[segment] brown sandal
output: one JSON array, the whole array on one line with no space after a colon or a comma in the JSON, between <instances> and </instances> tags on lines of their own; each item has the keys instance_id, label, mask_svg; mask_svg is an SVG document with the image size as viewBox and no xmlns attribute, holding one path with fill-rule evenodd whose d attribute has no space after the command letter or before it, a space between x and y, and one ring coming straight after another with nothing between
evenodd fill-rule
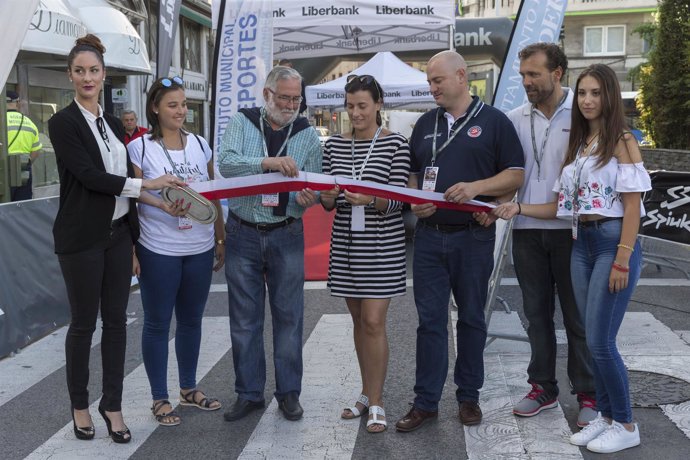
<instances>
[{"instance_id":1,"label":"brown sandal","mask_svg":"<svg viewBox=\"0 0 690 460\"><path fill-rule=\"evenodd\" d=\"M172 404L167 400L161 400L157 402L154 402L151 408L153 414L159 424L163 426L178 426L181 422L181 418L173 408L172 410ZM163 412L161 409L166 405L170 406L171 410L167 412Z\"/></svg>"},{"instance_id":2,"label":"brown sandal","mask_svg":"<svg viewBox=\"0 0 690 460\"><path fill-rule=\"evenodd\" d=\"M206 411L214 411L220 409L222 406L216 398L211 398L207 397L204 393L196 389L194 389L185 394L180 391L180 405L189 406L193 406ZM199 394L203 397L200 401L196 402L196 395ZM216 407L211 405L215 403L219 403Z\"/></svg>"}]
</instances>

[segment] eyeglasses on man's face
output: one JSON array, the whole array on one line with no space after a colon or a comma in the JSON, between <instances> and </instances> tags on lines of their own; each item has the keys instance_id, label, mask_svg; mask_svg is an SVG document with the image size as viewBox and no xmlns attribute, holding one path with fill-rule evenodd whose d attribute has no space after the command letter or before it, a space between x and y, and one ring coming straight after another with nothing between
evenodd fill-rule
<instances>
[{"instance_id":1,"label":"eyeglasses on man's face","mask_svg":"<svg viewBox=\"0 0 690 460\"><path fill-rule=\"evenodd\" d=\"M169 78L164 78L161 80L161 84L166 87L170 87L174 84L172 83L182 86L184 85L184 81L178 76L176 76L171 79Z\"/></svg>"},{"instance_id":2,"label":"eyeglasses on man's face","mask_svg":"<svg viewBox=\"0 0 690 460\"><path fill-rule=\"evenodd\" d=\"M282 103L286 104L290 103L295 104L300 104L303 98L300 96L293 96L281 95L277 94L273 89L267 88L269 92L273 94L276 99Z\"/></svg>"}]
</instances>

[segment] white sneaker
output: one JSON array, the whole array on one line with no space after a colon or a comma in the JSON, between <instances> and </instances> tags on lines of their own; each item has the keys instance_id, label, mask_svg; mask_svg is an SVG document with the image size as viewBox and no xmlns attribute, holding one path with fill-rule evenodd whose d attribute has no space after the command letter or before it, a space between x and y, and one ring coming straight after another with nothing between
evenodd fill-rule
<instances>
[{"instance_id":1,"label":"white sneaker","mask_svg":"<svg viewBox=\"0 0 690 460\"><path fill-rule=\"evenodd\" d=\"M598 413L596 418L593 420L579 432L574 434L570 438L570 443L579 446L588 446L589 442L595 439L604 432L611 426L601 415L601 413Z\"/></svg>"},{"instance_id":2,"label":"white sneaker","mask_svg":"<svg viewBox=\"0 0 690 460\"><path fill-rule=\"evenodd\" d=\"M616 452L639 445L640 441L639 430L637 424L634 424L634 431L630 432L620 423L614 421L609 428L595 439L591 441L587 444L587 450L598 453L611 453Z\"/></svg>"}]
</instances>

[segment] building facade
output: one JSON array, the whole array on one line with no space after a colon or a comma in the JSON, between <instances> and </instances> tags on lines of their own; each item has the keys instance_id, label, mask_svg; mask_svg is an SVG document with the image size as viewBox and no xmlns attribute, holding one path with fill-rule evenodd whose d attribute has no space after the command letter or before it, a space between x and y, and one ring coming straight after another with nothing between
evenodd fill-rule
<instances>
[{"instance_id":1,"label":"building facade","mask_svg":"<svg viewBox=\"0 0 690 460\"><path fill-rule=\"evenodd\" d=\"M159 0L40 0L26 36L5 87L19 92L22 103L19 109L36 123L44 149L34 167L34 197L56 195L58 180L56 163L48 135L48 120L53 114L70 104L75 96L66 71L66 58L76 38L91 32L99 36L107 47L105 56L107 76L101 102L105 110L119 117L124 110L134 110L138 115L140 125L147 126L145 114L146 92L155 79ZM186 126L191 131L208 137L210 129L209 84L212 63L211 0L183 0L177 29L169 76L179 75L184 79L189 109Z\"/></svg>"},{"instance_id":2,"label":"building facade","mask_svg":"<svg viewBox=\"0 0 690 460\"><path fill-rule=\"evenodd\" d=\"M644 54L648 49L648 45L635 30L643 24L652 22L657 8L657 0L567 0L567 7L563 24L560 43L569 60L569 69L564 81L569 86L574 86L578 75L584 68L594 63L603 63L609 65L616 72L623 91L635 91L638 83L629 79L629 71L644 61ZM458 13L464 17L516 17L520 4L520 0L463 0L458 2Z\"/></svg>"}]
</instances>

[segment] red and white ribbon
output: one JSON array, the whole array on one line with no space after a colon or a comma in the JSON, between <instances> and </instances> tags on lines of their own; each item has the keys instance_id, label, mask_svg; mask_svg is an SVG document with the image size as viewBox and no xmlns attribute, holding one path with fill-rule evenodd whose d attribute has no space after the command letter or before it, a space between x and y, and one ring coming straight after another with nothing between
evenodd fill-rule
<instances>
[{"instance_id":1,"label":"red and white ribbon","mask_svg":"<svg viewBox=\"0 0 690 460\"><path fill-rule=\"evenodd\" d=\"M293 178L284 176L280 173L270 173L224 179L220 179L190 184L191 188L210 200L255 195L299 191L305 188L309 188L315 191L329 190L338 185L342 190L415 204L432 203L438 207L466 212L488 212L495 206L489 203L473 200L461 204L449 202L444 198L442 193L426 191L336 176L314 173L300 172L298 176Z\"/></svg>"}]
</instances>

